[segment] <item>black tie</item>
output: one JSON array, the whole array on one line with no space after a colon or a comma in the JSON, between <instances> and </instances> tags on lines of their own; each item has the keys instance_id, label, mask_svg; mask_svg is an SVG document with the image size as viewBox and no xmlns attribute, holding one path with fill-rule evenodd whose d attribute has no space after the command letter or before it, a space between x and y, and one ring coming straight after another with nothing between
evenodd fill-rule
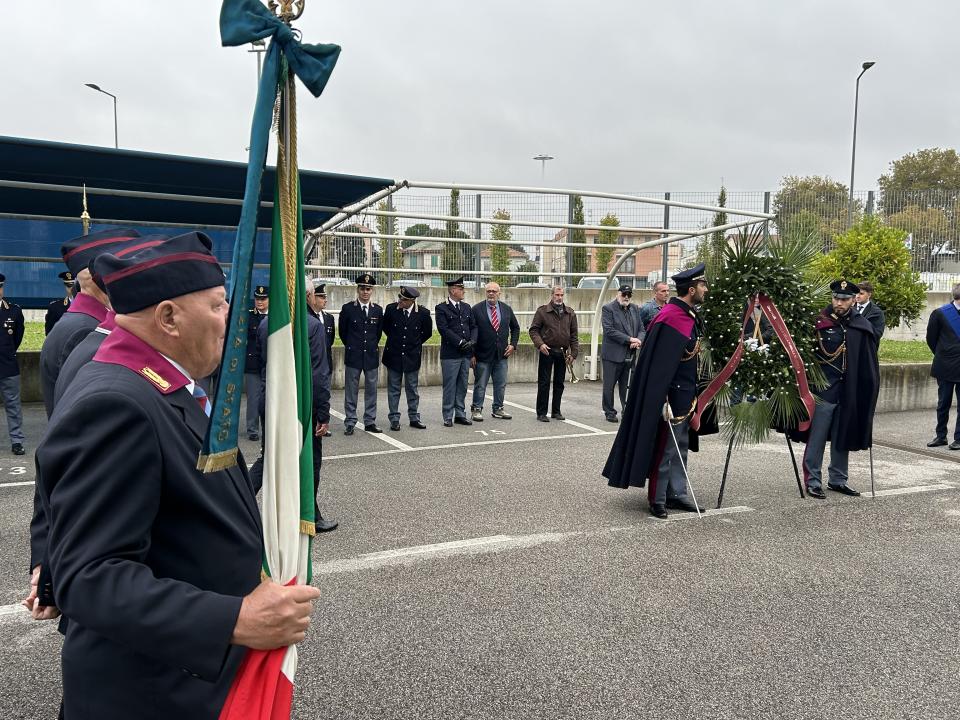
<instances>
[{"instance_id":1,"label":"black tie","mask_svg":"<svg viewBox=\"0 0 960 720\"><path fill-rule=\"evenodd\" d=\"M368 318L368 308L365 304L363 307L362 305L363 311L363 313L365 317L365 319Z\"/></svg>"}]
</instances>

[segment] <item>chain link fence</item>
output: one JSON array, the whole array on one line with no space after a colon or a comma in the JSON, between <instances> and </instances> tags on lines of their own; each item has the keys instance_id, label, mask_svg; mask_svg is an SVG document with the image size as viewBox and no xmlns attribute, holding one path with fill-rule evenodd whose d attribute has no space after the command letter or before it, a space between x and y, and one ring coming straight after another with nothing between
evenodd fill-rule
<instances>
[{"instance_id":1,"label":"chain link fence","mask_svg":"<svg viewBox=\"0 0 960 720\"><path fill-rule=\"evenodd\" d=\"M692 232L744 218L731 214L725 217L704 210L603 198L512 192L470 192L403 189L372 207L347 219L311 243L308 261L329 282L351 283L359 268L380 271L388 284L439 285L452 276L465 273L469 284L495 280L506 286L563 284L589 287L613 268L629 247L674 233ZM726 192L725 208L775 214L767 229L770 234L810 230L821 234L824 253L833 249L836 236L863 214L874 214L905 233L904 244L911 252L912 266L933 291L947 289L960 278L960 191L898 193L856 192L851 206L846 195L819 196L812 193ZM641 249L619 267L618 279L641 289L679 269L704 256L706 237L684 239L665 247ZM644 192L637 195L687 204L717 206L718 195L708 192ZM472 222L474 217L503 219L496 225ZM584 230L563 228L565 224L588 226ZM583 244L583 249L563 247L561 243ZM624 246L615 248L597 247L597 243ZM724 240L738 231L724 232Z\"/></svg>"}]
</instances>

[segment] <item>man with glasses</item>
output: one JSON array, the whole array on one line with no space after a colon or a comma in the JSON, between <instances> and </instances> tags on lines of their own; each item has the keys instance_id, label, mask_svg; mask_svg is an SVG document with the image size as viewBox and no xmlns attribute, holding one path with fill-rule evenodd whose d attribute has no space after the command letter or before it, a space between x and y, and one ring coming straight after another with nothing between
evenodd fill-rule
<instances>
[{"instance_id":1,"label":"man with glasses","mask_svg":"<svg viewBox=\"0 0 960 720\"><path fill-rule=\"evenodd\" d=\"M495 281L485 285L486 300L473 306L472 310L478 333L474 353L474 389L471 409L473 422L483 422L482 412L487 385L492 376L493 382L492 417L499 419L511 419L512 415L504 410L505 389L507 378L507 360L515 352L519 339L520 327L511 307L500 300L500 287Z\"/></svg>"}]
</instances>

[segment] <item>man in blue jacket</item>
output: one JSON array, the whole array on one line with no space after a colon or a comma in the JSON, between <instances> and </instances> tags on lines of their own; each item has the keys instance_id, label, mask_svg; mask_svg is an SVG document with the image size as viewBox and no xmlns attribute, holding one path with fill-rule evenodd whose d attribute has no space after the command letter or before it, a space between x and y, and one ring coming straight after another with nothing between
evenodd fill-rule
<instances>
[{"instance_id":1,"label":"man in blue jacket","mask_svg":"<svg viewBox=\"0 0 960 720\"><path fill-rule=\"evenodd\" d=\"M625 408L630 372L645 335L645 330L640 310L636 305L632 304L632 287L628 285L621 285L616 298L603 306L601 316L603 335L601 354L603 372L602 409L607 420L614 423L619 422L613 396L614 387L618 385L621 411Z\"/></svg>"},{"instance_id":2,"label":"man in blue jacket","mask_svg":"<svg viewBox=\"0 0 960 720\"><path fill-rule=\"evenodd\" d=\"M929 319L926 334L926 341L934 357L930 374L937 380L938 388L937 421L935 438L927 444L928 448L947 445L949 414L955 395L960 409L960 282L952 287L952 301L934 310ZM952 450L960 450L960 412L959 410L952 441L948 447Z\"/></svg>"},{"instance_id":3,"label":"man in blue jacket","mask_svg":"<svg viewBox=\"0 0 960 720\"><path fill-rule=\"evenodd\" d=\"M408 418L410 427L424 430L427 426L421 421L419 409L418 375L421 364L422 346L433 334L433 323L429 310L415 303L420 294L416 288L400 287L397 302L387 305L384 315L383 328L386 339L382 362L387 369L388 381L387 385L390 427L392 431L400 431L399 401L402 382L406 393Z\"/></svg>"},{"instance_id":4,"label":"man in blue jacket","mask_svg":"<svg viewBox=\"0 0 960 720\"><path fill-rule=\"evenodd\" d=\"M383 308L370 300L377 280L369 273L364 273L357 278L357 299L343 305L338 318L338 333L344 345L344 435L352 435L358 421L357 414L360 374L364 375L364 431L374 433L382 433L381 429L376 425L377 403L377 388L380 362L378 348L382 333Z\"/></svg>"},{"instance_id":5,"label":"man in blue jacket","mask_svg":"<svg viewBox=\"0 0 960 720\"><path fill-rule=\"evenodd\" d=\"M440 358L442 374L442 413L444 427L451 427L454 423L462 425L472 425L471 420L466 417L465 398L473 352L477 337L477 330L471 306L464 301L465 289L463 276L446 283L448 287L448 299L436 306L435 311L437 329L441 336Z\"/></svg>"}]
</instances>

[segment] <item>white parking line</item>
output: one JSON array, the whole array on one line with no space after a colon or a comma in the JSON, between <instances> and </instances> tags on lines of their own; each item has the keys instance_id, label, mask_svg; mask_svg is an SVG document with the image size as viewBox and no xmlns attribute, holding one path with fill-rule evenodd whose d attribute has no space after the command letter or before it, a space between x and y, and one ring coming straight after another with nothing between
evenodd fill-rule
<instances>
[{"instance_id":1,"label":"white parking line","mask_svg":"<svg viewBox=\"0 0 960 720\"><path fill-rule=\"evenodd\" d=\"M369 433L371 436L376 437L386 443L402 451L409 451L413 449L412 447L384 433ZM341 420L345 420L345 415L337 411L330 409L330 415ZM358 423L355 427L355 430L365 432L362 425Z\"/></svg>"},{"instance_id":2,"label":"white parking line","mask_svg":"<svg viewBox=\"0 0 960 720\"><path fill-rule=\"evenodd\" d=\"M947 484L933 484L920 486L893 488L876 491L875 495L878 497L883 496L891 496L934 491L951 490L956 489L955 486ZM874 495L868 491L862 493L862 497L870 498Z\"/></svg>"},{"instance_id":3,"label":"white parking line","mask_svg":"<svg viewBox=\"0 0 960 720\"><path fill-rule=\"evenodd\" d=\"M704 517L711 517L724 515L751 512L755 512L755 509L747 506L732 506L716 509L708 509L700 515ZM695 520L699 518L696 512L685 512L681 514L670 513L668 517L668 521ZM650 517L649 520L657 520L657 518Z\"/></svg>"},{"instance_id":4,"label":"white parking line","mask_svg":"<svg viewBox=\"0 0 960 720\"><path fill-rule=\"evenodd\" d=\"M563 423L582 429L590 431L596 434L615 434L615 431L605 431L567 418ZM536 409L516 403L508 401L504 401L504 405L505 405L535 414L537 413ZM491 396L487 396L487 398L492 400Z\"/></svg>"},{"instance_id":5,"label":"white parking line","mask_svg":"<svg viewBox=\"0 0 960 720\"><path fill-rule=\"evenodd\" d=\"M33 481L21 481L19 482L0 483L0 487L12 487L31 486L36 483Z\"/></svg>"}]
</instances>

